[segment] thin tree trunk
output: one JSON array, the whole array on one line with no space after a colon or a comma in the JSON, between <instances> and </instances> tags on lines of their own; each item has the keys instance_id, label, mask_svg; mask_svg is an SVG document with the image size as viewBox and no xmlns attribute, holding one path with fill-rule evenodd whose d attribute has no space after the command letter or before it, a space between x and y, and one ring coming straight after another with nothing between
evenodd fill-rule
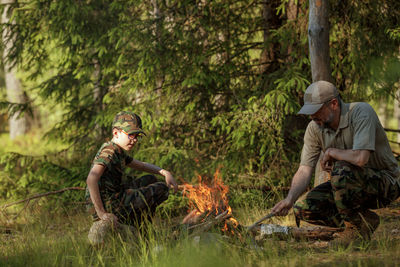
<instances>
[{"instance_id":1,"label":"thin tree trunk","mask_svg":"<svg viewBox=\"0 0 400 267\"><path fill-rule=\"evenodd\" d=\"M93 86L94 84L93 93L94 101L96 106L95 110L97 111L101 111L102 109L102 104L104 93L102 89L100 84L101 78L101 67L99 62L97 58L94 58L93 60L94 68L93 77L94 75L94 79Z\"/></svg>"},{"instance_id":2,"label":"thin tree trunk","mask_svg":"<svg viewBox=\"0 0 400 267\"><path fill-rule=\"evenodd\" d=\"M290 21L297 19L298 15L298 0L289 0L287 4L287 19Z\"/></svg>"},{"instance_id":3,"label":"thin tree trunk","mask_svg":"<svg viewBox=\"0 0 400 267\"><path fill-rule=\"evenodd\" d=\"M2 39L4 47L3 56L4 69L5 77L5 82L7 90L7 97L9 102L12 103L23 104L27 102L27 97L24 92L20 80L16 77L17 69L15 65L14 67L12 62L8 59L9 51L13 48L15 39L12 35L12 33L9 27L4 27L3 30ZM24 135L28 130L29 126L28 120L28 116L26 113L22 114L19 112L17 112L12 115L10 113L9 120L9 127L10 139L14 140L17 136ZM1 2L4 6L2 17L2 24L6 24L13 23L10 19L11 5L14 1L6 0L2 0Z\"/></svg>"},{"instance_id":4,"label":"thin tree trunk","mask_svg":"<svg viewBox=\"0 0 400 267\"><path fill-rule=\"evenodd\" d=\"M381 100L380 98L378 110L377 114L380 121L383 127L386 127L387 125L387 116L386 112L387 108L387 99L383 98Z\"/></svg>"},{"instance_id":5,"label":"thin tree trunk","mask_svg":"<svg viewBox=\"0 0 400 267\"><path fill-rule=\"evenodd\" d=\"M330 65L329 50L329 4L328 0L309 0L309 24L308 28L310 60L311 64L312 80L314 82L322 80L333 82L331 75ZM320 161L319 159L315 171L314 187L328 180L328 174L320 169Z\"/></svg>"},{"instance_id":6,"label":"thin tree trunk","mask_svg":"<svg viewBox=\"0 0 400 267\"><path fill-rule=\"evenodd\" d=\"M102 112L104 109L103 99L106 93L106 89L105 87L101 85L102 76L102 72L101 65L98 59L95 54L95 56L92 60L94 66L93 77L93 90L94 106L95 104L94 110L98 113ZM99 125L96 125L95 128L96 137L100 139L101 139L108 135L108 131Z\"/></svg>"},{"instance_id":7,"label":"thin tree trunk","mask_svg":"<svg viewBox=\"0 0 400 267\"><path fill-rule=\"evenodd\" d=\"M268 44L269 34L271 27L271 22L273 15L273 1L267 1L267 0L262 3L262 9L263 31L263 37L264 47L261 53L260 58L260 73L262 74L267 73L268 70L274 58L274 55L272 47Z\"/></svg>"},{"instance_id":8,"label":"thin tree trunk","mask_svg":"<svg viewBox=\"0 0 400 267\"><path fill-rule=\"evenodd\" d=\"M394 100L394 116L397 122L397 128L400 129L400 91L399 89L396 93L396 96ZM397 136L397 142L400 143L400 133L398 133Z\"/></svg>"},{"instance_id":9,"label":"thin tree trunk","mask_svg":"<svg viewBox=\"0 0 400 267\"><path fill-rule=\"evenodd\" d=\"M309 0L309 25L308 29L309 43L309 49L311 65L312 77L312 81L315 82L321 80L329 81L332 82L331 72L330 68L329 47L329 4L328 0Z\"/></svg>"},{"instance_id":10,"label":"thin tree trunk","mask_svg":"<svg viewBox=\"0 0 400 267\"><path fill-rule=\"evenodd\" d=\"M151 2L153 6L153 15L156 22L155 34L156 36L157 42L156 47L157 45L157 53L160 57L161 58L163 52L162 27L162 15L159 7L158 0L151 0ZM164 83L165 79L163 72L163 67L161 63L156 70L156 88L161 89Z\"/></svg>"},{"instance_id":11,"label":"thin tree trunk","mask_svg":"<svg viewBox=\"0 0 400 267\"><path fill-rule=\"evenodd\" d=\"M289 0L286 6L287 12L287 18L288 22L294 21L297 20L298 16L298 4L299 4L297 0ZM293 45L289 45L287 51L287 57L286 62L292 62L293 60L291 54L293 50ZM264 41L265 43L265 38Z\"/></svg>"}]
</instances>

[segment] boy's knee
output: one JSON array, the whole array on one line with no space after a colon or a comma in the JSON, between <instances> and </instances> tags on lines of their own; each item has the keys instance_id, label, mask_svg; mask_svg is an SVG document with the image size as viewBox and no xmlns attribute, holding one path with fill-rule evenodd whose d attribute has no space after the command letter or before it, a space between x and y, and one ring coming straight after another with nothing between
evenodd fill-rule
<instances>
[{"instance_id":1,"label":"boy's knee","mask_svg":"<svg viewBox=\"0 0 400 267\"><path fill-rule=\"evenodd\" d=\"M160 198L163 201L167 199L169 195L169 189L167 185L163 182L158 182L154 185L156 185L157 191L156 189L157 194Z\"/></svg>"},{"instance_id":2,"label":"boy's knee","mask_svg":"<svg viewBox=\"0 0 400 267\"><path fill-rule=\"evenodd\" d=\"M145 175L141 177L143 178L147 183L148 181L148 184L156 183L157 182L157 178L153 175Z\"/></svg>"},{"instance_id":3,"label":"boy's knee","mask_svg":"<svg viewBox=\"0 0 400 267\"><path fill-rule=\"evenodd\" d=\"M112 221L110 220L100 220L95 222L94 222L90 229L88 234L88 238L90 243L95 246L103 244L106 236L111 230L112 228Z\"/></svg>"},{"instance_id":4,"label":"boy's knee","mask_svg":"<svg viewBox=\"0 0 400 267\"><path fill-rule=\"evenodd\" d=\"M146 175L142 176L133 182L136 184L135 185L135 188L145 187L155 183L158 181L156 177L153 175Z\"/></svg>"}]
</instances>

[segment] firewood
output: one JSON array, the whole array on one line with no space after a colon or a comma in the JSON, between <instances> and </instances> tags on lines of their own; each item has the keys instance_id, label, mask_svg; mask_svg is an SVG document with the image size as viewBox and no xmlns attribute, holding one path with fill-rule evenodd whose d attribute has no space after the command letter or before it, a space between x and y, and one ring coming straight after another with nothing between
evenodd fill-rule
<instances>
[{"instance_id":1,"label":"firewood","mask_svg":"<svg viewBox=\"0 0 400 267\"><path fill-rule=\"evenodd\" d=\"M228 211L226 211L222 213L216 216L216 217L206 221L206 222L198 224L188 227L188 230L193 230L193 233L192 231L191 235L196 234L199 232L203 232L208 230L213 226L231 217L233 215L229 214L228 215Z\"/></svg>"},{"instance_id":2,"label":"firewood","mask_svg":"<svg viewBox=\"0 0 400 267\"><path fill-rule=\"evenodd\" d=\"M254 227L251 232L257 236L261 239L266 237L277 236L283 238L287 238L292 237L296 239L322 240L333 240L333 234L339 232L343 231L343 228L338 228L322 226L297 227L286 226L282 226L273 224L265 224L263 225L259 225Z\"/></svg>"},{"instance_id":3,"label":"firewood","mask_svg":"<svg viewBox=\"0 0 400 267\"><path fill-rule=\"evenodd\" d=\"M296 239L304 239L321 240L325 240L325 241L334 239L333 238L333 234L343 231L343 228L337 228L321 226L316 226L312 227L293 227L291 230L291 235Z\"/></svg>"}]
</instances>

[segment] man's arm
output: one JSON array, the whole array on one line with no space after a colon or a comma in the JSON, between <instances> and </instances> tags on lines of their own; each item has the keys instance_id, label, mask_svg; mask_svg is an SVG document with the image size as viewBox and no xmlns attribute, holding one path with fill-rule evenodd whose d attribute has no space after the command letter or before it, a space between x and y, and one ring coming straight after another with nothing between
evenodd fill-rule
<instances>
[{"instance_id":1,"label":"man's arm","mask_svg":"<svg viewBox=\"0 0 400 267\"><path fill-rule=\"evenodd\" d=\"M103 205L100 194L99 189L98 183L102 174L104 173L106 167L102 165L98 164L94 164L92 168L89 173L86 181L89 191L92 202L94 205L96 212L98 216L101 220L110 220L114 223L117 223L117 218L114 214L106 212Z\"/></svg>"},{"instance_id":2,"label":"man's arm","mask_svg":"<svg viewBox=\"0 0 400 267\"><path fill-rule=\"evenodd\" d=\"M370 154L370 150L345 150L334 148L328 148L325 152L323 157L321 161L321 166L324 171L330 171L332 168L332 163L334 160L338 160L345 161L357 166L362 167L368 162Z\"/></svg>"},{"instance_id":3,"label":"man's arm","mask_svg":"<svg viewBox=\"0 0 400 267\"><path fill-rule=\"evenodd\" d=\"M177 192L178 188L178 186L174 178L170 172L155 165L137 160L133 159L127 166L136 170L142 171L150 173L163 175L165 178L166 183L168 187L170 187L174 188L174 192Z\"/></svg>"},{"instance_id":4,"label":"man's arm","mask_svg":"<svg viewBox=\"0 0 400 267\"><path fill-rule=\"evenodd\" d=\"M306 189L310 182L312 176L312 172L313 168L305 165L301 165L294 176L292 182L288 195L285 199L281 201L274 206L271 211L277 215L282 216L287 215L290 209L291 209L295 202Z\"/></svg>"}]
</instances>

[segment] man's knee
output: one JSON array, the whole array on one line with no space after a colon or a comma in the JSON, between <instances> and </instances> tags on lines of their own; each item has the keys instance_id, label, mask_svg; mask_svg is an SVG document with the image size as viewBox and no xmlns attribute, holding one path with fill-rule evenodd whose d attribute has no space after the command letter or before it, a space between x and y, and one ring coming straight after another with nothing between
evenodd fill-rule
<instances>
[{"instance_id":1,"label":"man's knee","mask_svg":"<svg viewBox=\"0 0 400 267\"><path fill-rule=\"evenodd\" d=\"M362 176L360 173L361 169L358 167L348 162L344 161L337 161L334 165L331 175L331 183L333 191L345 188L349 186L353 188L355 184L358 187L359 182L361 182L357 180Z\"/></svg>"},{"instance_id":2,"label":"man's knee","mask_svg":"<svg viewBox=\"0 0 400 267\"><path fill-rule=\"evenodd\" d=\"M331 175L332 177L337 176L347 176L355 172L360 168L348 162L344 161L336 161L334 164Z\"/></svg>"}]
</instances>

